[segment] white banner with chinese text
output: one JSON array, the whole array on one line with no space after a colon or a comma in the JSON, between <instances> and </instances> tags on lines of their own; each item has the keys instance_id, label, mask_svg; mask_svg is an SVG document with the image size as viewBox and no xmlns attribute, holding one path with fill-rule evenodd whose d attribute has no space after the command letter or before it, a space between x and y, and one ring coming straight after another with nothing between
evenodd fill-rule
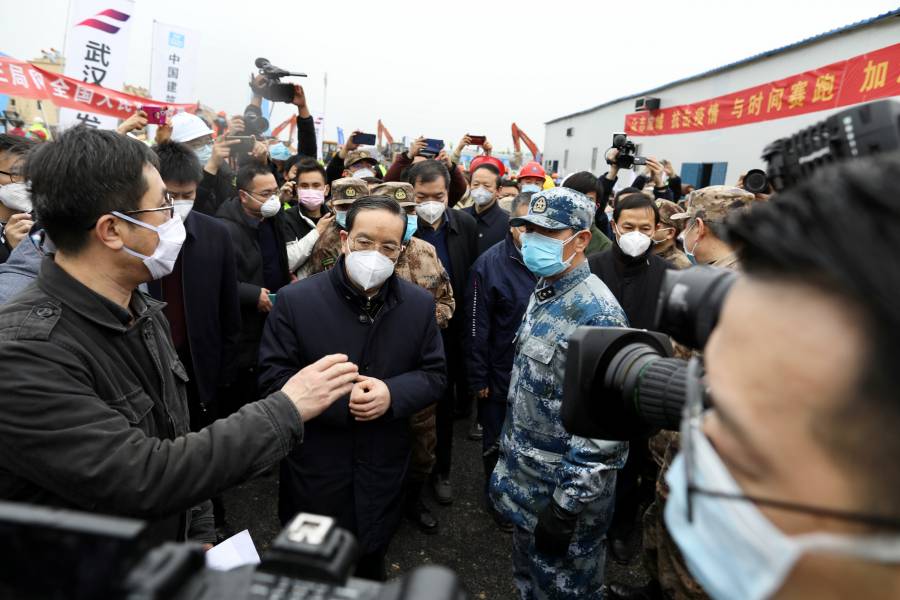
<instances>
[{"instance_id":1,"label":"white banner with chinese text","mask_svg":"<svg viewBox=\"0 0 900 600\"><path fill-rule=\"evenodd\" d=\"M69 77L95 85L117 90L122 89L128 60L130 23L134 10L134 0L70 0L70 14L64 52L66 61L64 74ZM117 118L65 108L60 111L60 128L81 124L102 129L114 129L117 125Z\"/></svg>"},{"instance_id":2,"label":"white banner with chinese text","mask_svg":"<svg viewBox=\"0 0 900 600\"><path fill-rule=\"evenodd\" d=\"M150 92L152 97L170 103L196 103L198 99L195 94L199 40L199 34L194 30L154 21L153 44L151 63L151 79Z\"/></svg>"}]
</instances>

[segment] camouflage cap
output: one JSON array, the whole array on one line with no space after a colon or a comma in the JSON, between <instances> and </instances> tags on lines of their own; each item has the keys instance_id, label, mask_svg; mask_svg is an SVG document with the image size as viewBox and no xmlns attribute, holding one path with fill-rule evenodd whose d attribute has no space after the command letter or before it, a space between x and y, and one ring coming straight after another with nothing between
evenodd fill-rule
<instances>
[{"instance_id":1,"label":"camouflage cap","mask_svg":"<svg viewBox=\"0 0 900 600\"><path fill-rule=\"evenodd\" d=\"M384 182L377 185L372 189L371 194L391 197L397 201L401 207L414 206L416 203L414 199L414 189L411 184L404 182Z\"/></svg>"},{"instance_id":2,"label":"camouflage cap","mask_svg":"<svg viewBox=\"0 0 900 600\"><path fill-rule=\"evenodd\" d=\"M685 202L686 210L671 215L670 220L680 220L693 218L699 215L707 220L723 222L732 208L744 207L755 200L754 194L733 186L717 185L695 190L688 195Z\"/></svg>"},{"instance_id":3,"label":"camouflage cap","mask_svg":"<svg viewBox=\"0 0 900 600\"><path fill-rule=\"evenodd\" d=\"M576 231L589 230L593 222L595 210L595 203L588 197L580 192L566 188L554 188L534 193L529 204L529 209L527 215L511 219L510 226L521 226L527 223L553 230L561 230L571 228Z\"/></svg>"},{"instance_id":4,"label":"camouflage cap","mask_svg":"<svg viewBox=\"0 0 900 600\"><path fill-rule=\"evenodd\" d=\"M370 195L367 183L361 179L349 177L335 180L331 185L332 203L353 202L362 197Z\"/></svg>"},{"instance_id":5,"label":"camouflage cap","mask_svg":"<svg viewBox=\"0 0 900 600\"><path fill-rule=\"evenodd\" d=\"M682 208L672 201L657 198L656 203L659 215L660 223L668 227L672 227L679 231L682 229L685 223L683 220L673 220L672 216L676 214L684 212Z\"/></svg>"},{"instance_id":6,"label":"camouflage cap","mask_svg":"<svg viewBox=\"0 0 900 600\"><path fill-rule=\"evenodd\" d=\"M370 161L373 165L377 165L378 159L373 153L367 150L355 150L348 153L344 163L345 169L361 161Z\"/></svg>"}]
</instances>

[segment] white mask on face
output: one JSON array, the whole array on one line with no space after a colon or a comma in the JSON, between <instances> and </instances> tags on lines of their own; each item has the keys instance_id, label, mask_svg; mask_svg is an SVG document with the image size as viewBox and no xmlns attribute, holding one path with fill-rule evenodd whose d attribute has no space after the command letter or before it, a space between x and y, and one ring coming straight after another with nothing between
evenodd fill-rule
<instances>
[{"instance_id":1,"label":"white mask on face","mask_svg":"<svg viewBox=\"0 0 900 600\"><path fill-rule=\"evenodd\" d=\"M438 221L444 213L446 208L444 202L428 201L417 205L416 208L416 212L418 216L427 222L432 225Z\"/></svg>"},{"instance_id":2,"label":"white mask on face","mask_svg":"<svg viewBox=\"0 0 900 600\"><path fill-rule=\"evenodd\" d=\"M366 167L355 171L352 173L352 177L357 178L376 177L375 172L371 169Z\"/></svg>"},{"instance_id":3,"label":"white mask on face","mask_svg":"<svg viewBox=\"0 0 900 600\"><path fill-rule=\"evenodd\" d=\"M633 257L638 257L644 254L650 246L653 240L648 236L638 231L634 231L619 235L618 244L621 250L627 255Z\"/></svg>"},{"instance_id":4,"label":"white mask on face","mask_svg":"<svg viewBox=\"0 0 900 600\"><path fill-rule=\"evenodd\" d=\"M352 281L365 291L370 290L383 284L394 272L394 263L388 258L379 252L374 250L366 251L351 251L346 257L345 262L348 275Z\"/></svg>"},{"instance_id":5,"label":"white mask on face","mask_svg":"<svg viewBox=\"0 0 900 600\"><path fill-rule=\"evenodd\" d=\"M7 184L0 186L0 203L12 210L22 213L30 213L32 210L32 203L30 194L25 183L18 182Z\"/></svg>"},{"instance_id":6,"label":"white mask on face","mask_svg":"<svg viewBox=\"0 0 900 600\"><path fill-rule=\"evenodd\" d=\"M262 218L270 218L276 215L281 210L281 203L276 195L272 195L269 199L262 204L261 211Z\"/></svg>"},{"instance_id":7,"label":"white mask on face","mask_svg":"<svg viewBox=\"0 0 900 600\"><path fill-rule=\"evenodd\" d=\"M494 196L493 192L482 187L471 190L470 195L475 205L482 206L489 204Z\"/></svg>"},{"instance_id":8,"label":"white mask on face","mask_svg":"<svg viewBox=\"0 0 900 600\"><path fill-rule=\"evenodd\" d=\"M143 222L118 212L114 210L111 214L139 226L155 232L160 237L153 255L147 256L123 246L122 250L141 259L155 281L171 273L185 239L186 233L182 220L177 214L162 225L157 227Z\"/></svg>"},{"instance_id":9,"label":"white mask on face","mask_svg":"<svg viewBox=\"0 0 900 600\"><path fill-rule=\"evenodd\" d=\"M194 200L175 200L174 205L175 213L180 217L182 221L185 221L187 217L190 213L192 209L194 204Z\"/></svg>"}]
</instances>

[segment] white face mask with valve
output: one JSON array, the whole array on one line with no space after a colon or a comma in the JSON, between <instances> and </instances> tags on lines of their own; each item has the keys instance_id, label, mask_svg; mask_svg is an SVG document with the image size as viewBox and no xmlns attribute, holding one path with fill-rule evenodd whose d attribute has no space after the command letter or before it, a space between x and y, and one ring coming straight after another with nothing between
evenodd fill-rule
<instances>
[{"instance_id":1,"label":"white face mask with valve","mask_svg":"<svg viewBox=\"0 0 900 600\"><path fill-rule=\"evenodd\" d=\"M155 232L159 239L157 246L153 254L149 256L139 253L127 247L123 246L124 251L142 260L154 280L164 277L172 272L186 236L186 232L181 218L176 214L162 225L157 227L133 218L114 210L111 214L139 226Z\"/></svg>"}]
</instances>

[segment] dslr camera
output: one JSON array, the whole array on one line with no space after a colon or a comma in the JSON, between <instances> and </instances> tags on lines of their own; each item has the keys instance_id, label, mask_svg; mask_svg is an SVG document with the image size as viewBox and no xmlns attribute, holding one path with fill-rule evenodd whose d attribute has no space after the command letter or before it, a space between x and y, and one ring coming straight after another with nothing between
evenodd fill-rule
<instances>
[{"instance_id":1,"label":"dslr camera","mask_svg":"<svg viewBox=\"0 0 900 600\"><path fill-rule=\"evenodd\" d=\"M655 331L621 328L579 327L569 339L569 355L566 366L562 407L562 423L570 433L589 438L624 441L652 434L661 429L678 431L686 398L688 361L673 357L669 336L689 348L702 349L717 323L722 304L738 275L734 271L705 266L698 266L680 271L670 270L666 272L658 301Z\"/></svg>"},{"instance_id":2,"label":"dslr camera","mask_svg":"<svg viewBox=\"0 0 900 600\"><path fill-rule=\"evenodd\" d=\"M646 158L641 156L636 156L636 147L634 143L628 139L626 133L613 133L612 148L618 149L618 154L614 162L607 160L607 164L614 164L621 169L630 169L635 165L646 165Z\"/></svg>"},{"instance_id":3,"label":"dslr camera","mask_svg":"<svg viewBox=\"0 0 900 600\"><path fill-rule=\"evenodd\" d=\"M292 84L281 83L281 78L290 76L303 77L308 76L304 73L297 73L288 71L273 65L265 58L260 57L255 60L255 65L258 69L260 74L265 77L265 81L262 85L256 86L251 80L250 87L255 93L265 98L275 102L279 102L292 103L294 95L294 89Z\"/></svg>"},{"instance_id":4,"label":"dslr camera","mask_svg":"<svg viewBox=\"0 0 900 600\"><path fill-rule=\"evenodd\" d=\"M264 551L260 563L221 571L207 568L202 544L162 542L159 530L140 520L85 513L77 511L0 501L0 539L4 540L0 563L0 598L34 598L160 600L287 600L295 598L326 600L465 600L469 597L455 573L443 567L424 566L385 584L351 577L357 553L357 543L350 533L337 527L332 518L300 512Z\"/></svg>"}]
</instances>

